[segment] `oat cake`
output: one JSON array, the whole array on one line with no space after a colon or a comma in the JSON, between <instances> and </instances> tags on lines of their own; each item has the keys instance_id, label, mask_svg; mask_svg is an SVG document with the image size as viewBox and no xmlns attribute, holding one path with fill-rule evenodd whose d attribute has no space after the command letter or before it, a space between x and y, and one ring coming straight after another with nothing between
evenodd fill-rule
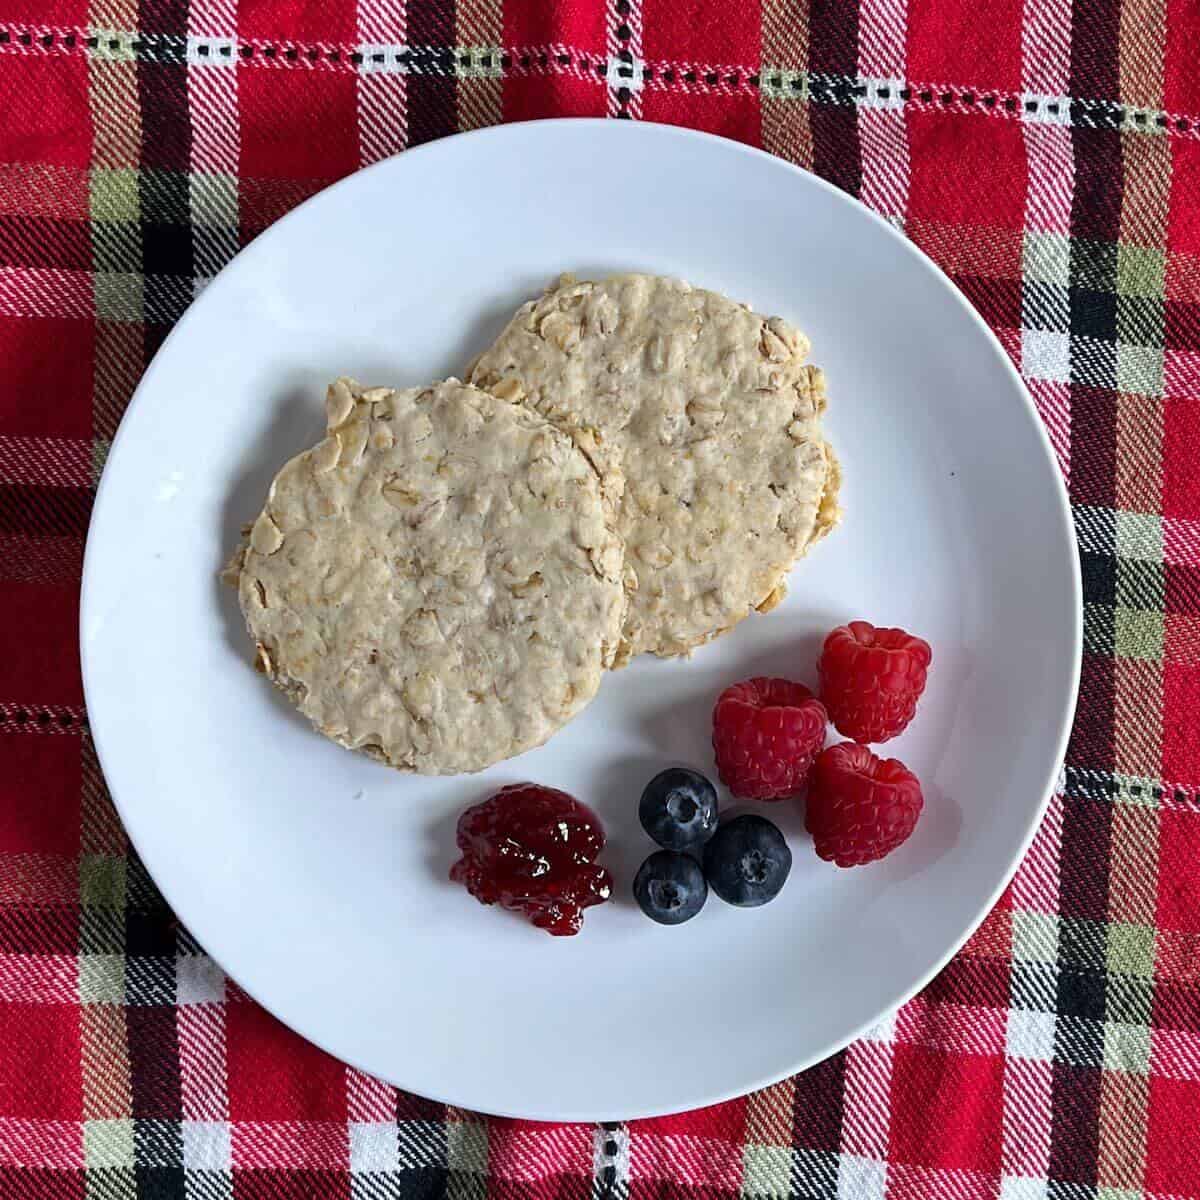
<instances>
[{"instance_id":1,"label":"oat cake","mask_svg":"<svg viewBox=\"0 0 1200 1200\"><path fill-rule=\"evenodd\" d=\"M326 439L284 465L231 568L260 667L325 736L400 768L433 775L475 771L541 744L591 699L618 646L626 602L622 581L623 550L604 502L600 473L568 436L534 412L452 379L429 388L395 391L339 380L328 390Z\"/></svg>"},{"instance_id":2,"label":"oat cake","mask_svg":"<svg viewBox=\"0 0 1200 1200\"><path fill-rule=\"evenodd\" d=\"M519 310L497 341L474 362L469 380L503 398L525 404L565 429L571 430L603 468L625 479L616 528L626 544L626 581L631 593L616 666L638 653L682 655L730 628L752 611L774 608L786 590L785 576L795 561L837 522L838 466L820 428L825 396L823 372L805 362L809 344L803 334L777 317L766 318L718 294L663 277L629 274L595 283L564 278Z\"/></svg>"}]
</instances>

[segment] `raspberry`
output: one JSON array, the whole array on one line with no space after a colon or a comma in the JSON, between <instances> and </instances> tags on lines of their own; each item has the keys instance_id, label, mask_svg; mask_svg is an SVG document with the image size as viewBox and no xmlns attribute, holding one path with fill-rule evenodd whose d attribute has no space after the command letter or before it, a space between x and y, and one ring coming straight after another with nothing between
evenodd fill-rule
<instances>
[{"instance_id":1,"label":"raspberry","mask_svg":"<svg viewBox=\"0 0 1200 1200\"><path fill-rule=\"evenodd\" d=\"M836 729L845 736L859 743L885 742L903 731L914 715L916 704L924 689L932 654L929 643L898 628L877 628L864 621L854 621L833 630L826 638L818 663L821 698Z\"/></svg>"},{"instance_id":2,"label":"raspberry","mask_svg":"<svg viewBox=\"0 0 1200 1200\"><path fill-rule=\"evenodd\" d=\"M719 776L737 798L764 800L778 800L797 794L806 782L813 760L824 742L827 720L824 707L805 686L780 678L756 677L730 686L719 697L713 710L713 743Z\"/></svg>"},{"instance_id":3,"label":"raspberry","mask_svg":"<svg viewBox=\"0 0 1200 1200\"><path fill-rule=\"evenodd\" d=\"M923 799L919 781L899 760L877 758L867 747L849 741L829 747L816 756L806 804L805 824L813 839L818 856L841 867L862 865L882 858L910 837L922 809Z\"/></svg>"},{"instance_id":4,"label":"raspberry","mask_svg":"<svg viewBox=\"0 0 1200 1200\"><path fill-rule=\"evenodd\" d=\"M572 935L580 931L583 909L609 899L613 882L608 872L593 861L605 844L605 834L594 812L563 791L530 783L510 785L462 813L457 824L457 844L463 857L451 867L450 880L461 883L484 905L496 904L525 915L535 926L555 935Z\"/></svg>"}]
</instances>

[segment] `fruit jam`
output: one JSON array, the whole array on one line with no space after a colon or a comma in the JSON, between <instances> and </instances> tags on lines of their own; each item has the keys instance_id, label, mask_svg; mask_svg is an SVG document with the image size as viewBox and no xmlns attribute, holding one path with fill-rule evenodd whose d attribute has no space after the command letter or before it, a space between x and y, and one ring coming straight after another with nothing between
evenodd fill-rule
<instances>
[{"instance_id":1,"label":"fruit jam","mask_svg":"<svg viewBox=\"0 0 1200 1200\"><path fill-rule=\"evenodd\" d=\"M456 840L463 857L451 867L450 880L463 884L482 904L495 904L523 914L533 925L555 935L574 935L582 927L583 909L607 901L613 888L610 873L593 861L605 844L605 834L596 816L586 806L559 790L528 783L509 785L486 800L464 811L458 822Z\"/></svg>"}]
</instances>

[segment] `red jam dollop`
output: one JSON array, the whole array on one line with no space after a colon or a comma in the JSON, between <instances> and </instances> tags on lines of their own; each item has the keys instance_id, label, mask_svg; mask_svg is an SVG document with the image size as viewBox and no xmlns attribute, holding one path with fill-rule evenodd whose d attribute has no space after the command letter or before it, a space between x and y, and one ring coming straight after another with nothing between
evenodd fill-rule
<instances>
[{"instance_id":1,"label":"red jam dollop","mask_svg":"<svg viewBox=\"0 0 1200 1200\"><path fill-rule=\"evenodd\" d=\"M508 785L486 800L465 810L458 821L456 841L463 857L451 867L450 880L463 884L474 897L486 905L496 904L524 915L533 925L554 935L575 935L581 927L584 909L610 899L613 884L609 872L593 862L606 843L604 831L594 812L565 792L530 783Z\"/></svg>"}]
</instances>

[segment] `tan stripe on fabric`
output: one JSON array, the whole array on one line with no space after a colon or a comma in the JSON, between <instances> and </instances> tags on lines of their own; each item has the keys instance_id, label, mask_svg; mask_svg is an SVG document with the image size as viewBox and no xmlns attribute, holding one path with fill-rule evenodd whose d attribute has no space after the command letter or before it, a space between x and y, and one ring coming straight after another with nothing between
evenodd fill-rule
<instances>
[{"instance_id":1,"label":"tan stripe on fabric","mask_svg":"<svg viewBox=\"0 0 1200 1200\"><path fill-rule=\"evenodd\" d=\"M108 30L125 30L130 31L138 29L139 0L91 0L89 7L89 21L93 27Z\"/></svg>"},{"instance_id":2,"label":"tan stripe on fabric","mask_svg":"<svg viewBox=\"0 0 1200 1200\"><path fill-rule=\"evenodd\" d=\"M1119 80L1120 98L1124 103L1147 108L1162 108L1163 68L1166 37L1166 0L1123 0L1120 13L1119 42Z\"/></svg>"},{"instance_id":3,"label":"tan stripe on fabric","mask_svg":"<svg viewBox=\"0 0 1200 1200\"><path fill-rule=\"evenodd\" d=\"M1143 1181L1146 1141L1149 1080L1143 1075L1105 1070L1102 1075L1099 1122L1099 1142L1096 1171L1097 1185L1101 1188L1121 1188L1136 1192L1140 1191Z\"/></svg>"},{"instance_id":4,"label":"tan stripe on fabric","mask_svg":"<svg viewBox=\"0 0 1200 1200\"><path fill-rule=\"evenodd\" d=\"M42 535L0 534L0 582L31 583L63 587L73 590L77 588L83 559L83 539L77 536L51 537Z\"/></svg>"},{"instance_id":5,"label":"tan stripe on fabric","mask_svg":"<svg viewBox=\"0 0 1200 1200\"><path fill-rule=\"evenodd\" d=\"M460 0L456 7L456 41L458 46L490 48L498 55L503 39L503 16L501 0ZM503 81L498 77L469 77L459 79L457 93L459 129L465 130L489 126L501 122Z\"/></svg>"},{"instance_id":6,"label":"tan stripe on fabric","mask_svg":"<svg viewBox=\"0 0 1200 1200\"><path fill-rule=\"evenodd\" d=\"M813 141L807 99L782 98L770 90L767 81L774 70L794 72L807 70L810 38L810 0L763 0L761 12L761 77L764 82L761 101L761 139L764 150L811 170L813 163Z\"/></svg>"},{"instance_id":7,"label":"tan stripe on fabric","mask_svg":"<svg viewBox=\"0 0 1200 1200\"><path fill-rule=\"evenodd\" d=\"M1114 804L1111 829L1111 857L1109 869L1109 893L1108 916L1110 921L1143 926L1153 926L1156 918L1156 872L1147 869L1147 864L1155 862L1157 857L1159 814L1157 807L1126 803Z\"/></svg>"},{"instance_id":8,"label":"tan stripe on fabric","mask_svg":"<svg viewBox=\"0 0 1200 1200\"><path fill-rule=\"evenodd\" d=\"M793 1136L795 1100L795 1080L786 1080L780 1083L748 1096L746 1103L746 1144L774 1146L790 1146Z\"/></svg>"},{"instance_id":9,"label":"tan stripe on fabric","mask_svg":"<svg viewBox=\"0 0 1200 1200\"><path fill-rule=\"evenodd\" d=\"M463 131L500 124L502 113L502 78L490 78L470 77L459 79L457 93L458 128Z\"/></svg>"},{"instance_id":10,"label":"tan stripe on fabric","mask_svg":"<svg viewBox=\"0 0 1200 1200\"><path fill-rule=\"evenodd\" d=\"M98 321L96 329L93 394L93 431L96 438L111 441L123 413L146 365L142 326L133 323Z\"/></svg>"},{"instance_id":11,"label":"tan stripe on fabric","mask_svg":"<svg viewBox=\"0 0 1200 1200\"><path fill-rule=\"evenodd\" d=\"M138 100L136 63L131 62L94 60L89 63L89 86L93 127L92 168L136 168L139 164L141 140L140 110Z\"/></svg>"},{"instance_id":12,"label":"tan stripe on fabric","mask_svg":"<svg viewBox=\"0 0 1200 1200\"><path fill-rule=\"evenodd\" d=\"M762 0L762 49L761 62L764 68L779 67L790 69L807 69L810 34L810 11L809 0Z\"/></svg>"},{"instance_id":13,"label":"tan stripe on fabric","mask_svg":"<svg viewBox=\"0 0 1200 1200\"><path fill-rule=\"evenodd\" d=\"M71 857L54 853L10 852L0 855L0 904L15 906L34 904L69 905L77 901L79 891L79 875L78 862Z\"/></svg>"},{"instance_id":14,"label":"tan stripe on fabric","mask_svg":"<svg viewBox=\"0 0 1200 1200\"><path fill-rule=\"evenodd\" d=\"M1160 774L1162 734L1162 668L1158 662L1118 657L1114 663L1115 681L1115 770L1120 774L1154 778ZM1156 855L1149 860L1152 865L1156 860Z\"/></svg>"},{"instance_id":15,"label":"tan stripe on fabric","mask_svg":"<svg viewBox=\"0 0 1200 1200\"><path fill-rule=\"evenodd\" d=\"M126 850L125 835L105 783L91 738L84 736L81 751L82 781L80 854L123 856Z\"/></svg>"},{"instance_id":16,"label":"tan stripe on fabric","mask_svg":"<svg viewBox=\"0 0 1200 1200\"><path fill-rule=\"evenodd\" d=\"M1165 242L1171 178L1172 154L1168 137L1127 132L1122 135L1122 155L1124 182L1120 228L1120 238L1123 243L1139 246L1163 247Z\"/></svg>"},{"instance_id":17,"label":"tan stripe on fabric","mask_svg":"<svg viewBox=\"0 0 1200 1200\"><path fill-rule=\"evenodd\" d=\"M996 225L977 225L936 221L911 217L907 223L907 231L910 237L949 274L1011 279L1019 273L1022 254L1023 231Z\"/></svg>"},{"instance_id":18,"label":"tan stripe on fabric","mask_svg":"<svg viewBox=\"0 0 1200 1200\"><path fill-rule=\"evenodd\" d=\"M87 202L88 171L78 167L64 167L43 163L9 163L0 163L0 214L24 217L48 217L53 219L86 220L88 215Z\"/></svg>"},{"instance_id":19,"label":"tan stripe on fabric","mask_svg":"<svg viewBox=\"0 0 1200 1200\"><path fill-rule=\"evenodd\" d=\"M1162 601L1153 578L1161 571L1161 540L1156 520L1162 509L1163 450L1162 377L1162 326L1154 316L1165 285L1165 250L1172 161L1166 136L1122 133L1122 198L1118 254L1118 395L1116 500L1118 532L1118 578L1135 585L1117 612L1117 655L1114 665L1114 765L1117 773L1156 779L1161 772L1163 733ZM1101 1140L1096 1179L1101 1186L1136 1189L1143 1185L1147 1128L1147 1084L1148 1030L1139 1025L1107 1027L1101 1109ZM1110 932L1110 954L1154 920L1159 854L1158 806L1119 801L1113 808L1108 897L1109 919L1132 928ZM1166 0L1122 0L1119 33L1119 89L1123 102L1153 109L1162 108ZM1125 971L1131 964L1113 960L1109 965ZM1123 976L1110 976L1109 992Z\"/></svg>"},{"instance_id":20,"label":"tan stripe on fabric","mask_svg":"<svg viewBox=\"0 0 1200 1200\"><path fill-rule=\"evenodd\" d=\"M84 1004L80 1008L82 1054L83 1114L85 1120L130 1117L132 1105L126 1019L123 1007L115 1004Z\"/></svg>"},{"instance_id":21,"label":"tan stripe on fabric","mask_svg":"<svg viewBox=\"0 0 1200 1200\"><path fill-rule=\"evenodd\" d=\"M459 0L456 9L456 43L460 46L476 46L499 47L503 39L503 26L502 5L499 0Z\"/></svg>"},{"instance_id":22,"label":"tan stripe on fabric","mask_svg":"<svg viewBox=\"0 0 1200 1200\"><path fill-rule=\"evenodd\" d=\"M761 101L762 141L764 149L777 156L811 170L813 166L813 141L807 103L764 96Z\"/></svg>"},{"instance_id":23,"label":"tan stripe on fabric","mask_svg":"<svg viewBox=\"0 0 1200 1200\"><path fill-rule=\"evenodd\" d=\"M89 64L90 103L93 126L93 167L138 167L140 158L141 132L136 63L132 61L108 61L93 55ZM130 31L138 28L139 0L90 0L88 18L92 31Z\"/></svg>"},{"instance_id":24,"label":"tan stripe on fabric","mask_svg":"<svg viewBox=\"0 0 1200 1200\"><path fill-rule=\"evenodd\" d=\"M1006 962L1012 957L1012 909L998 906L992 909L969 940L962 953L964 958L990 959Z\"/></svg>"},{"instance_id":25,"label":"tan stripe on fabric","mask_svg":"<svg viewBox=\"0 0 1200 1200\"><path fill-rule=\"evenodd\" d=\"M484 1200L488 1193L489 1147L489 1122L470 1111L447 1107L445 1114L447 1151L446 1200Z\"/></svg>"},{"instance_id":26,"label":"tan stripe on fabric","mask_svg":"<svg viewBox=\"0 0 1200 1200\"><path fill-rule=\"evenodd\" d=\"M1155 396L1123 393L1118 395L1116 431L1117 443L1115 491L1117 508L1132 512L1153 513L1158 511L1161 503L1160 465L1162 461L1163 417L1163 402Z\"/></svg>"}]
</instances>

